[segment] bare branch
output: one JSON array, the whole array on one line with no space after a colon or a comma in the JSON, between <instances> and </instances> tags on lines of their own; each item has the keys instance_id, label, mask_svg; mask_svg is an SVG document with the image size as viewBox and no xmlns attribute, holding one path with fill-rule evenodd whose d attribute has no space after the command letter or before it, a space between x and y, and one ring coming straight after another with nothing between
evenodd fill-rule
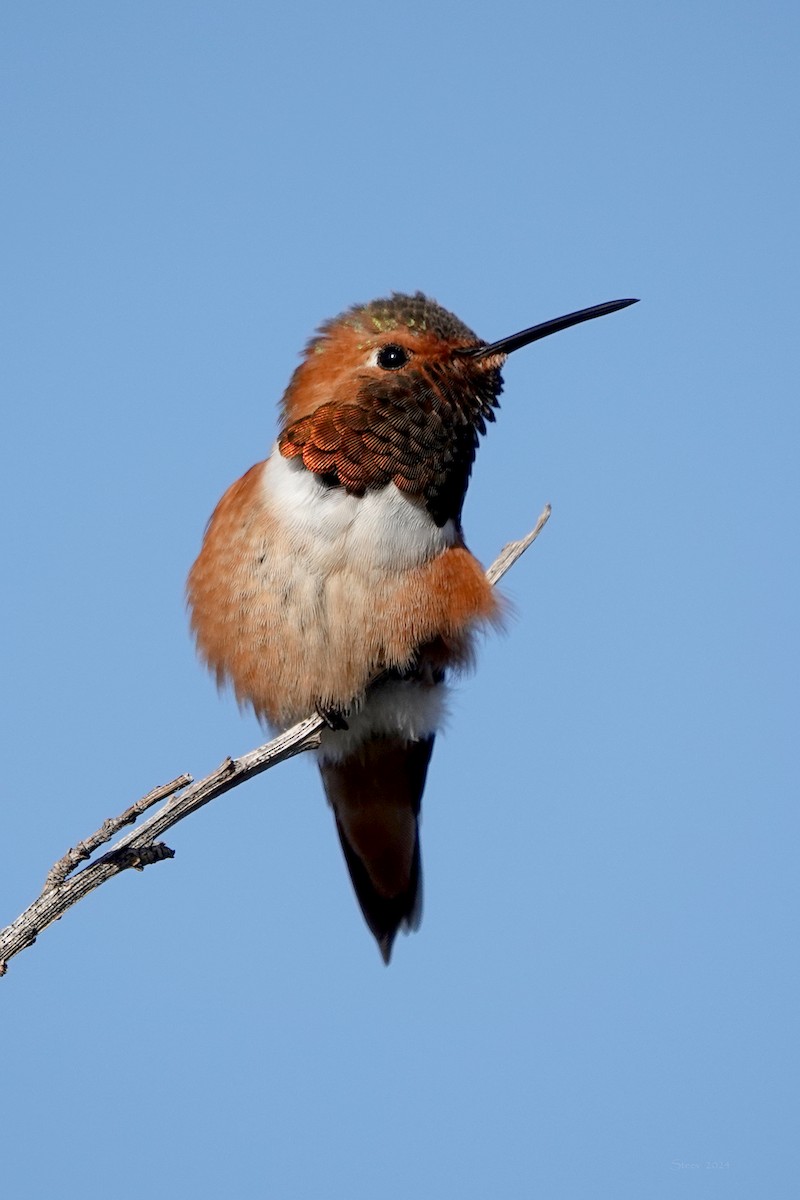
<instances>
[{"instance_id":1,"label":"bare branch","mask_svg":"<svg viewBox=\"0 0 800 1200\"><path fill-rule=\"evenodd\" d=\"M269 742L236 759L227 758L213 773L198 781L185 774L153 790L116 817L106 820L99 829L67 852L49 871L41 895L17 919L0 932L0 975L5 974L8 962L13 956L34 943L39 934L81 899L112 877L130 868L141 870L152 863L173 857L174 852L157 839L176 824L214 799L279 763L319 745L321 732L326 726L325 716L315 714ZM534 541L550 516L551 508L547 504L533 530L522 540L507 544L485 573L493 586ZM163 806L136 828L123 836L103 855L74 874L75 869L100 847L110 841L125 825L131 824L148 809L163 800Z\"/></svg>"},{"instance_id":2,"label":"bare branch","mask_svg":"<svg viewBox=\"0 0 800 1200\"><path fill-rule=\"evenodd\" d=\"M192 775L185 774L167 784L159 786L131 806L118 816L105 821L99 830L70 849L49 871L45 881L44 892L55 886L62 884L70 873L83 861L89 859L96 849L110 840L125 825L134 823L141 814L154 804L192 782Z\"/></svg>"},{"instance_id":3,"label":"bare branch","mask_svg":"<svg viewBox=\"0 0 800 1200\"><path fill-rule=\"evenodd\" d=\"M521 540L506 544L486 572L487 579L494 586L522 555L537 538L549 519L552 511L551 505L547 504L540 515L533 530Z\"/></svg>"}]
</instances>

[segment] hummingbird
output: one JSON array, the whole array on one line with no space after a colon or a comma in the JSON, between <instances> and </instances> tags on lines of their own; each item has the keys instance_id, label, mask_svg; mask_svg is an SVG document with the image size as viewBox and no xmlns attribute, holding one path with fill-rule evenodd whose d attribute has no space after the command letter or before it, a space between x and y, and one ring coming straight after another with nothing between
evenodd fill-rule
<instances>
[{"instance_id":1,"label":"hummingbird","mask_svg":"<svg viewBox=\"0 0 800 1200\"><path fill-rule=\"evenodd\" d=\"M448 676L471 665L478 633L501 622L502 605L465 540L460 517L479 439L494 418L503 384L500 370L509 354L548 335L636 303L630 298L595 305L487 344L450 312L420 293L398 294L353 307L321 326L308 344L280 403L280 431L272 452L225 491L208 524L201 549L188 577L187 596L198 653L216 676L269 727L282 730L318 711L326 722L316 756L357 901L387 965L397 932L417 929L421 915L420 805L433 746L445 713Z\"/></svg>"}]
</instances>

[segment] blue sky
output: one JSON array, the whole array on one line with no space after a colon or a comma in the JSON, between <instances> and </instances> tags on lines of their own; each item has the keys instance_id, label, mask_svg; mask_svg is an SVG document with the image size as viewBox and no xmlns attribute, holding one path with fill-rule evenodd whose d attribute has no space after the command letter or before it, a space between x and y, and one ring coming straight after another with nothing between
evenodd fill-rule
<instances>
[{"instance_id":1,"label":"blue sky","mask_svg":"<svg viewBox=\"0 0 800 1200\"><path fill-rule=\"evenodd\" d=\"M172 832L175 860L107 884L14 961L2 984L4 1189L18 1200L43 1197L72 1177L84 1196L151 1196L324 1198L797 1196L797 327L796 6L785 4L419 4L274 7L255 3L80 3L7 6L2 23L2 563L3 684L0 924L18 915L60 853L135 798L185 769L199 775L262 740L257 724L216 691L193 657L182 590L206 520L225 486L270 450L279 398L305 341L322 318L393 290L426 290L489 340L586 304L637 294L642 304L520 351L508 363L501 416L481 446L464 516L469 544L484 561L529 528L546 500L555 508L546 533L506 580L517 614L506 636L486 639L476 674L458 687L447 735L438 741L424 803L425 914L421 932L400 942L386 971L356 909L313 763L298 760L230 794Z\"/></svg>"}]
</instances>

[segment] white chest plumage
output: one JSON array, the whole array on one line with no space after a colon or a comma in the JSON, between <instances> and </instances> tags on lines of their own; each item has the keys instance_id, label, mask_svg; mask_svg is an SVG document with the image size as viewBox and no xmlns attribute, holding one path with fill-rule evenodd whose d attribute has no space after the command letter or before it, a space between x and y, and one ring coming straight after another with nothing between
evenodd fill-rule
<instances>
[{"instance_id":1,"label":"white chest plumage","mask_svg":"<svg viewBox=\"0 0 800 1200\"><path fill-rule=\"evenodd\" d=\"M405 495L392 483L358 496L348 494L343 488L330 488L297 461L284 459L276 449L266 464L263 474L263 496L275 520L290 539L305 570L327 574L344 568L365 574L406 571L422 564L456 543L458 536L452 520L439 529L422 503Z\"/></svg>"}]
</instances>

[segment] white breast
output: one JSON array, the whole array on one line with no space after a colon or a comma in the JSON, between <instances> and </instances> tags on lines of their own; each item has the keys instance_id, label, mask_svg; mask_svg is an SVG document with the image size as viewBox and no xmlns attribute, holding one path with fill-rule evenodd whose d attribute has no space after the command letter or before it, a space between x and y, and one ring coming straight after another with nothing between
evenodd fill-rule
<instances>
[{"instance_id":1,"label":"white breast","mask_svg":"<svg viewBox=\"0 0 800 1200\"><path fill-rule=\"evenodd\" d=\"M405 495L393 483L368 491L361 497L348 494L342 487L329 487L297 460L286 460L276 449L267 463L263 475L264 494L271 511L285 529L307 568L327 574L346 565L365 574L404 571L418 566L455 544L458 536L452 520L439 529L422 502Z\"/></svg>"}]
</instances>

